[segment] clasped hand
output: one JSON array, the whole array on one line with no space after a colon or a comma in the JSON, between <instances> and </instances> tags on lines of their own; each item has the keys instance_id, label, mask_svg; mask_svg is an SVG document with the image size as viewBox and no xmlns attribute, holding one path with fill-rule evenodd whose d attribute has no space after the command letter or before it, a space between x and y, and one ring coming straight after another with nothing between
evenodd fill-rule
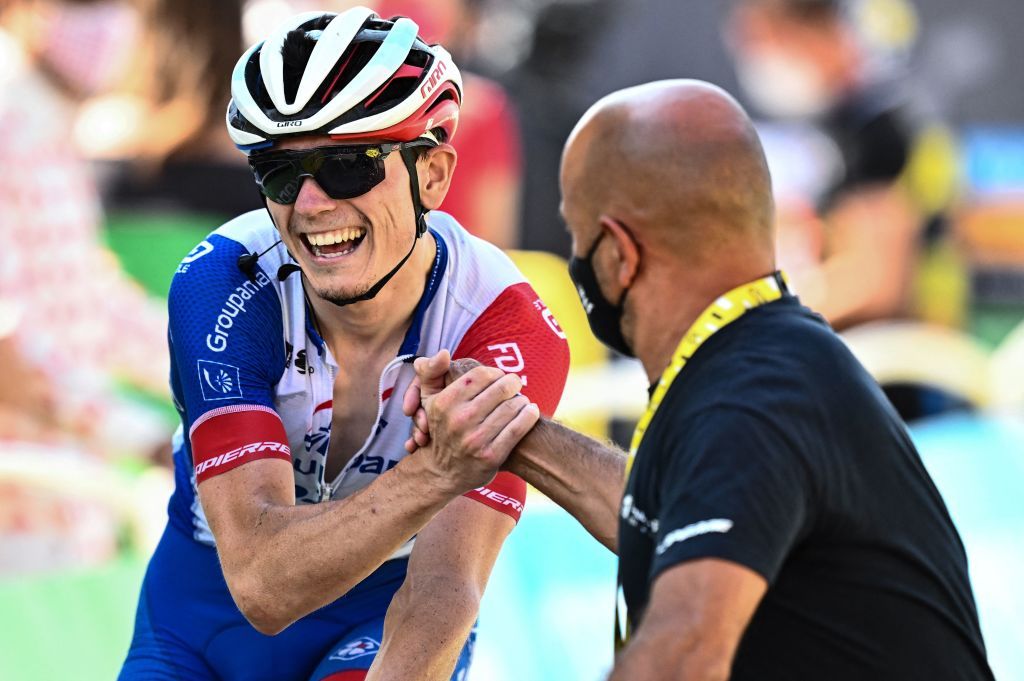
<instances>
[{"instance_id":1,"label":"clasped hand","mask_svg":"<svg viewBox=\"0 0 1024 681\"><path fill-rule=\"evenodd\" d=\"M404 395L403 410L414 422L413 432L405 446L410 453L416 453L440 480L447 482L455 492L463 493L487 484L492 480L513 449L539 420L539 408L520 393L522 381L516 374L508 374L497 368L484 366L473 360L452 360L446 349L434 356L418 358L414 364L417 376Z\"/></svg>"}]
</instances>

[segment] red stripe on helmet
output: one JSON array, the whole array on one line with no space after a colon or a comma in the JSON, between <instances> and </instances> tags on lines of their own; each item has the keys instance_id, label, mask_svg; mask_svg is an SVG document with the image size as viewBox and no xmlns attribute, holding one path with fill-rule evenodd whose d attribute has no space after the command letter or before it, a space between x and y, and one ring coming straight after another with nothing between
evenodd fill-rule
<instances>
[{"instance_id":1,"label":"red stripe on helmet","mask_svg":"<svg viewBox=\"0 0 1024 681\"><path fill-rule=\"evenodd\" d=\"M369 109L374 101L378 99L381 95L393 81L399 78L409 77L420 78L424 70L422 67L418 67L408 64L403 64L364 104L364 109Z\"/></svg>"},{"instance_id":2,"label":"red stripe on helmet","mask_svg":"<svg viewBox=\"0 0 1024 681\"><path fill-rule=\"evenodd\" d=\"M395 125L385 129L374 131L330 135L331 139L339 141L357 140L362 141L397 141L401 142L414 140L430 129L441 128L446 132L448 142L454 137L458 122L460 93L456 85L449 82L439 90L413 114ZM456 98L438 103L438 99L449 92Z\"/></svg>"}]
</instances>

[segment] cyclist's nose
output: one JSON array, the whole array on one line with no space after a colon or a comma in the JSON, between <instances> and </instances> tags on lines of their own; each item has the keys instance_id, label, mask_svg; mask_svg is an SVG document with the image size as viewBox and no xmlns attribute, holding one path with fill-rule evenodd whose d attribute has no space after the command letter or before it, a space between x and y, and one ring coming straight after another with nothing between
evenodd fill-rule
<instances>
[{"instance_id":1,"label":"cyclist's nose","mask_svg":"<svg viewBox=\"0 0 1024 681\"><path fill-rule=\"evenodd\" d=\"M332 210L335 203L320 186L313 177L309 176L302 179L302 183L294 205L294 210L304 215L314 215Z\"/></svg>"}]
</instances>

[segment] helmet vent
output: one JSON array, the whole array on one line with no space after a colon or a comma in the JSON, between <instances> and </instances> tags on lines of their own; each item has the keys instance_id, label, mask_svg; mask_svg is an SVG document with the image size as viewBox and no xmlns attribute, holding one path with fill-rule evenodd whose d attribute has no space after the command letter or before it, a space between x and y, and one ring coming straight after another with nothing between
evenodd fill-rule
<instances>
[{"instance_id":1,"label":"helmet vent","mask_svg":"<svg viewBox=\"0 0 1024 681\"><path fill-rule=\"evenodd\" d=\"M331 76L318 90L313 100L324 104L335 94L343 90L372 58L380 47L380 42L357 42L346 50L336 64Z\"/></svg>"}]
</instances>

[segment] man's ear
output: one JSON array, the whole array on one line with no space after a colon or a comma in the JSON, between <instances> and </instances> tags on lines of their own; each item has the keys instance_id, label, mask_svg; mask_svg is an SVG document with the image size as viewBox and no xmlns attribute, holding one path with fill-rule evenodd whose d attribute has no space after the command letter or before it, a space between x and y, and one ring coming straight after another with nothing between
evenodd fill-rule
<instances>
[{"instance_id":1,"label":"man's ear","mask_svg":"<svg viewBox=\"0 0 1024 681\"><path fill-rule=\"evenodd\" d=\"M640 257L640 251L639 246L629 229L624 226L620 221L603 213L599 219L599 223L603 229L607 231L614 245L613 254L617 260L614 267L617 284L624 290L632 285L639 271Z\"/></svg>"},{"instance_id":2,"label":"man's ear","mask_svg":"<svg viewBox=\"0 0 1024 681\"><path fill-rule=\"evenodd\" d=\"M448 192L453 174L457 161L457 151L449 144L443 143L429 149L427 153L417 162L417 170L420 187L420 196L423 207L429 211L439 207Z\"/></svg>"}]
</instances>

